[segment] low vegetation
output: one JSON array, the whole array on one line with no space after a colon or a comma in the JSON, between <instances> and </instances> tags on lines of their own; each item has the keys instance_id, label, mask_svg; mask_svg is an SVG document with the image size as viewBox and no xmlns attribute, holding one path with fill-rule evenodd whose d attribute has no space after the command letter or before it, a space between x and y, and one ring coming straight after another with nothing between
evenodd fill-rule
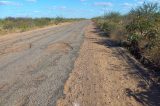
<instances>
[{"instance_id":1,"label":"low vegetation","mask_svg":"<svg viewBox=\"0 0 160 106\"><path fill-rule=\"evenodd\" d=\"M3 35L7 33L14 32L21 32L29 30L34 28L47 26L50 25L58 25L59 23L68 22L80 20L82 19L69 19L61 17L51 18L33 18L35 19L31 18L18 18L8 17L4 19L0 19L0 35Z\"/></svg>"},{"instance_id":2,"label":"low vegetation","mask_svg":"<svg viewBox=\"0 0 160 106\"><path fill-rule=\"evenodd\" d=\"M97 17L93 19L93 20L100 29L106 33L105 35L107 35L111 37L113 39L118 41L121 46L124 46L128 48L131 53L145 65L149 66L148 67L160 72L160 7L158 3L144 3L144 4L135 8L130 10L130 12L124 15L119 14L121 13L115 12L107 13L105 16Z\"/></svg>"}]
</instances>

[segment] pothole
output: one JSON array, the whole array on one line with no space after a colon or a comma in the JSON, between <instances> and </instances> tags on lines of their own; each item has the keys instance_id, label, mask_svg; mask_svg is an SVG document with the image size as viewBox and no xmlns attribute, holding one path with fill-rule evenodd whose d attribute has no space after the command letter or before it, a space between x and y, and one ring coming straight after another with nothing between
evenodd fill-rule
<instances>
[{"instance_id":1,"label":"pothole","mask_svg":"<svg viewBox=\"0 0 160 106\"><path fill-rule=\"evenodd\" d=\"M33 46L29 43L24 43L26 44L19 44L8 47L2 50L0 50L0 54L5 54L10 53L21 52L25 50L29 49Z\"/></svg>"},{"instance_id":2,"label":"pothole","mask_svg":"<svg viewBox=\"0 0 160 106\"><path fill-rule=\"evenodd\" d=\"M47 52L65 52L65 53L73 49L71 45L69 43L59 42L58 43L54 43L49 45L48 46L46 49Z\"/></svg>"}]
</instances>

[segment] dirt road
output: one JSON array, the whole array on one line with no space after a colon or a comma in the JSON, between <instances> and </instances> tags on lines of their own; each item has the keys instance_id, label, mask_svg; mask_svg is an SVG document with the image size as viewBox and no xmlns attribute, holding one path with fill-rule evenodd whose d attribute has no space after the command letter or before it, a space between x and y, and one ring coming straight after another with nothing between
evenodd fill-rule
<instances>
[{"instance_id":1,"label":"dirt road","mask_svg":"<svg viewBox=\"0 0 160 106\"><path fill-rule=\"evenodd\" d=\"M72 69L79 50L80 46L83 41L83 36L85 28L91 21L82 21L78 22L61 26L55 27L46 28L41 30L32 31L25 33L16 34L12 36L5 36L0 38L0 106L54 106L56 102L57 98L63 95L63 87Z\"/></svg>"}]
</instances>

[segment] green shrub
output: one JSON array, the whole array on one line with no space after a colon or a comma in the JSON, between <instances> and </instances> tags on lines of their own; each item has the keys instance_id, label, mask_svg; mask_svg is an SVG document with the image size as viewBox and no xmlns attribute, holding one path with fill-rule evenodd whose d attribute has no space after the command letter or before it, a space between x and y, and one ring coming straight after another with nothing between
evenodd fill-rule
<instances>
[{"instance_id":1,"label":"green shrub","mask_svg":"<svg viewBox=\"0 0 160 106\"><path fill-rule=\"evenodd\" d=\"M148 56L150 53L146 51L150 51L151 48L156 48L153 46L157 46L156 43L159 35L160 21L160 16L159 5L156 3L144 3L143 5L131 10L128 16L129 21L126 26L126 29L129 35L128 37L133 38L132 41L130 38L130 42L131 42L136 39L137 42L140 47L138 48L143 48L143 51L140 52L144 52L144 54Z\"/></svg>"},{"instance_id":2,"label":"green shrub","mask_svg":"<svg viewBox=\"0 0 160 106\"><path fill-rule=\"evenodd\" d=\"M122 40L120 39L124 37L123 34L124 36L123 32L126 32L122 30L124 30L122 22L123 17L120 13L116 12L111 12L109 13L108 13L103 16L94 18L93 20L101 30L105 32L107 35L108 37L108 35L113 38L117 40Z\"/></svg>"},{"instance_id":3,"label":"green shrub","mask_svg":"<svg viewBox=\"0 0 160 106\"><path fill-rule=\"evenodd\" d=\"M138 58L140 58L142 54L143 55L155 63L160 66L160 8L159 4L155 3L144 3L144 4L133 9L127 14L122 16L122 15L116 12L112 12L104 15L104 16L93 18L93 20L96 24L102 31L106 32L111 35L110 36L111 38L115 38L116 40L120 40L121 43L119 44L129 46L129 50Z\"/></svg>"}]
</instances>

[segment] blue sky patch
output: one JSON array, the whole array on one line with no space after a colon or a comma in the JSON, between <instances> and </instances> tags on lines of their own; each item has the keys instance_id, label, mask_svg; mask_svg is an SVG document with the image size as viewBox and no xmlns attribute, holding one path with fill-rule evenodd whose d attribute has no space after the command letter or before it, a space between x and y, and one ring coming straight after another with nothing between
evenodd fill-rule
<instances>
[{"instance_id":1,"label":"blue sky patch","mask_svg":"<svg viewBox=\"0 0 160 106\"><path fill-rule=\"evenodd\" d=\"M58 16L70 18L91 18L97 16L102 15L106 12L115 11L119 12L123 14L127 13L130 9L142 4L144 2L160 2L160 0L0 0L0 9L1 13L0 14L0 18L9 17L7 16L18 17L54 17Z\"/></svg>"}]
</instances>

